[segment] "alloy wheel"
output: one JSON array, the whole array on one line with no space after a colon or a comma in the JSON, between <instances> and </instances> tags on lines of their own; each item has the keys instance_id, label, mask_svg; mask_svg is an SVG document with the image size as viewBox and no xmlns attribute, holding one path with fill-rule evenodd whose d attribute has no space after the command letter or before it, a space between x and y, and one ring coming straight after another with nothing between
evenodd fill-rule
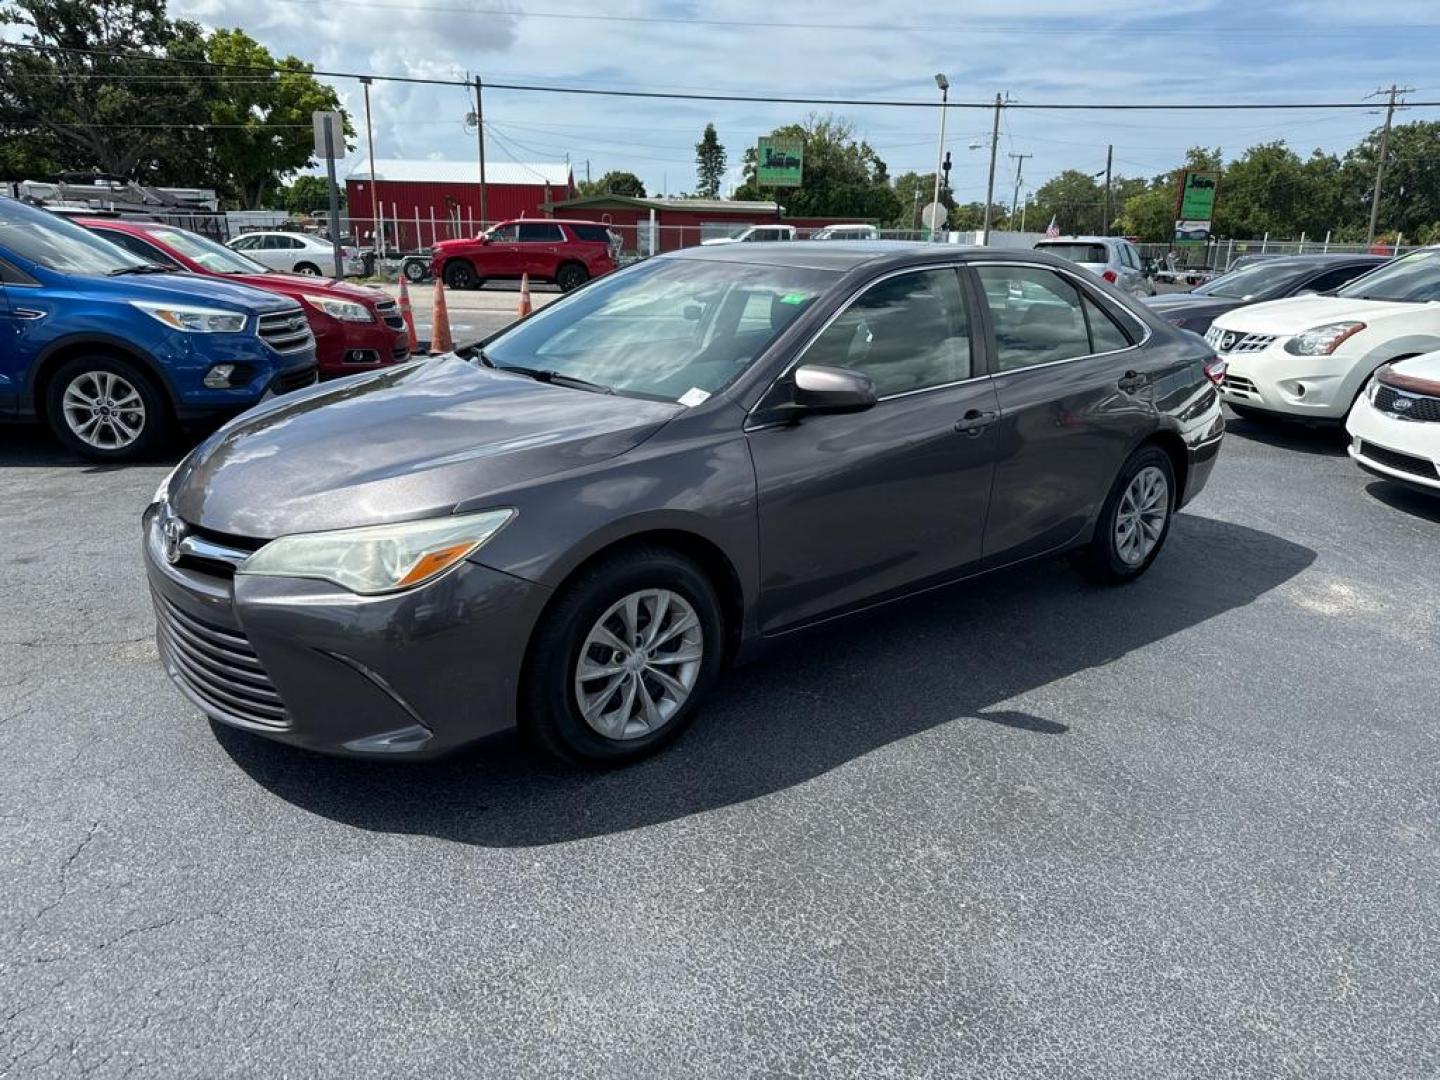
<instances>
[{"instance_id":1,"label":"alloy wheel","mask_svg":"<svg viewBox=\"0 0 1440 1080\"><path fill-rule=\"evenodd\" d=\"M83 372L70 381L63 394L62 407L66 423L75 436L87 445L100 450L113 451L129 447L142 435L146 421L146 411L143 399L136 387L123 376L104 370Z\"/></svg>"},{"instance_id":2,"label":"alloy wheel","mask_svg":"<svg viewBox=\"0 0 1440 1080\"><path fill-rule=\"evenodd\" d=\"M1151 464L1140 470L1128 484L1117 508L1114 533L1114 541L1117 554L1126 565L1138 566L1153 552L1163 534L1170 507L1169 485L1163 470Z\"/></svg>"},{"instance_id":3,"label":"alloy wheel","mask_svg":"<svg viewBox=\"0 0 1440 1080\"><path fill-rule=\"evenodd\" d=\"M679 593L665 589L646 589L629 594L608 608L589 631L581 648L574 675L574 693L583 719L595 731L606 738L623 741L647 736L666 725L687 701L700 675L704 653L704 638L700 620L693 606Z\"/></svg>"}]
</instances>

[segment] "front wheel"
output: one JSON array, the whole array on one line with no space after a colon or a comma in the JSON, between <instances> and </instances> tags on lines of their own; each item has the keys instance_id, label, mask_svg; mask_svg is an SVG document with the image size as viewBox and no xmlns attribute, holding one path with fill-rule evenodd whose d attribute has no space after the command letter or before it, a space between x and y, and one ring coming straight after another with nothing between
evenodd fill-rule
<instances>
[{"instance_id":1,"label":"front wheel","mask_svg":"<svg viewBox=\"0 0 1440 1080\"><path fill-rule=\"evenodd\" d=\"M451 289L464 290L477 288L479 284L479 279L473 268L467 261L457 260L446 264L443 271L444 284Z\"/></svg>"},{"instance_id":2,"label":"front wheel","mask_svg":"<svg viewBox=\"0 0 1440 1080\"><path fill-rule=\"evenodd\" d=\"M403 274L410 283L417 284L423 281L427 275L427 268L423 262L416 260L409 260L403 266Z\"/></svg>"},{"instance_id":3,"label":"front wheel","mask_svg":"<svg viewBox=\"0 0 1440 1080\"><path fill-rule=\"evenodd\" d=\"M641 758L673 740L691 720L719 673L723 651L723 621L714 591L706 576L692 562L667 549L638 549L601 561L564 588L536 631L521 691L523 730L547 751L571 762L598 766L623 764Z\"/></svg>"},{"instance_id":4,"label":"front wheel","mask_svg":"<svg viewBox=\"0 0 1440 1080\"><path fill-rule=\"evenodd\" d=\"M160 445L168 429L169 417L162 394L136 365L120 358L101 354L73 359L65 363L47 385L45 400L46 416L51 430L64 445L92 460L107 462L131 461L146 457Z\"/></svg>"},{"instance_id":5,"label":"front wheel","mask_svg":"<svg viewBox=\"0 0 1440 1080\"><path fill-rule=\"evenodd\" d=\"M1174 470L1168 455L1157 446L1145 446L1134 452L1121 470L1101 511L1092 540L1076 557L1079 569L1094 580L1115 583L1133 580L1148 569L1158 555L1167 537L1177 500Z\"/></svg>"}]
</instances>

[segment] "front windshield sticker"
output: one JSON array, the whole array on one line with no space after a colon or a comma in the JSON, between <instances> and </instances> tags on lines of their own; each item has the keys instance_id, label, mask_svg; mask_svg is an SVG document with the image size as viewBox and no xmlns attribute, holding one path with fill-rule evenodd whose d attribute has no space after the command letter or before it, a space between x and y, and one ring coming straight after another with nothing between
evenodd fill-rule
<instances>
[{"instance_id":1,"label":"front windshield sticker","mask_svg":"<svg viewBox=\"0 0 1440 1080\"><path fill-rule=\"evenodd\" d=\"M687 407L695 407L703 403L711 396L710 393L700 388L693 387L678 399L678 403Z\"/></svg>"},{"instance_id":2,"label":"front windshield sticker","mask_svg":"<svg viewBox=\"0 0 1440 1080\"><path fill-rule=\"evenodd\" d=\"M780 302L792 305L799 305L806 302L811 298L803 294L791 293L780 298Z\"/></svg>"}]
</instances>

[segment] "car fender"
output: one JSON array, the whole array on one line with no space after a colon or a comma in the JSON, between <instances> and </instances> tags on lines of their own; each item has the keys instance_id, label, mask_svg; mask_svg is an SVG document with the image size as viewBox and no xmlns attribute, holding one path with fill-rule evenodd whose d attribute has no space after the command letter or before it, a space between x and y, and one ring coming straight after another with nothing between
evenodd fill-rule
<instances>
[{"instance_id":1,"label":"car fender","mask_svg":"<svg viewBox=\"0 0 1440 1080\"><path fill-rule=\"evenodd\" d=\"M164 367L146 350L130 339L94 331L84 331L64 335L51 341L41 349L26 373L20 399L38 413L43 405L37 398L37 379L57 353L81 346L90 346L116 351L140 364L162 389L172 406L178 406L178 400Z\"/></svg>"}]
</instances>

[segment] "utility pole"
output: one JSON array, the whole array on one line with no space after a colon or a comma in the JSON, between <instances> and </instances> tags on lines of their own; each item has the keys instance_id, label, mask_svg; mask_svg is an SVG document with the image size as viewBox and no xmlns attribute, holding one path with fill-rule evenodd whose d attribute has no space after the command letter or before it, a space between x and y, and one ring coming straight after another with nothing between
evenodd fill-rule
<instances>
[{"instance_id":1,"label":"utility pole","mask_svg":"<svg viewBox=\"0 0 1440 1080\"><path fill-rule=\"evenodd\" d=\"M1388 103L1381 135L1377 159L1376 174L1366 242L1368 248L1374 244L1377 229L1380 203L1386 158L1388 150L1388 142L1396 109L1398 95L1411 92L1411 88L1399 88L1393 83L1388 90L1378 90L1369 97L1388 95Z\"/></svg>"},{"instance_id":2,"label":"utility pole","mask_svg":"<svg viewBox=\"0 0 1440 1080\"><path fill-rule=\"evenodd\" d=\"M934 182L933 203L939 204L940 200L942 164L945 157L945 132L948 109L948 93L949 85L947 76L941 72L935 76L935 81L942 94L942 100L940 112L939 139L937 154L937 162ZM932 239L935 239L940 230L932 227Z\"/></svg>"},{"instance_id":3,"label":"utility pole","mask_svg":"<svg viewBox=\"0 0 1440 1080\"><path fill-rule=\"evenodd\" d=\"M995 96L988 184L983 220L983 245L988 246L990 242L995 178L998 148L998 135L1002 110L1006 100L1004 96L998 92Z\"/></svg>"},{"instance_id":4,"label":"utility pole","mask_svg":"<svg viewBox=\"0 0 1440 1080\"><path fill-rule=\"evenodd\" d=\"M340 235L337 182L336 178L335 155L336 145L333 116L338 114L325 113L323 117L323 143L326 153L326 157L329 203L329 226L332 248L335 280L344 280L344 270Z\"/></svg>"},{"instance_id":5,"label":"utility pole","mask_svg":"<svg viewBox=\"0 0 1440 1080\"><path fill-rule=\"evenodd\" d=\"M1107 154L1105 174L1105 185L1104 210L1105 218L1101 235L1109 236L1113 219L1112 206L1112 177L1113 155L1113 143L1107 146Z\"/></svg>"},{"instance_id":6,"label":"utility pole","mask_svg":"<svg viewBox=\"0 0 1440 1080\"><path fill-rule=\"evenodd\" d=\"M585 164L585 174L587 187L591 182L591 166L590 159L586 159Z\"/></svg>"},{"instance_id":7,"label":"utility pole","mask_svg":"<svg viewBox=\"0 0 1440 1080\"><path fill-rule=\"evenodd\" d=\"M1023 176L1023 163L1025 159L1033 157L1033 154L1023 154L1010 153L1008 157L1016 162L1016 172L1010 217L1013 223L1019 204L1019 198Z\"/></svg>"},{"instance_id":8,"label":"utility pole","mask_svg":"<svg viewBox=\"0 0 1440 1080\"><path fill-rule=\"evenodd\" d=\"M474 81L476 97L476 119L478 146L479 176L479 207L480 227L482 232L488 219L487 202L485 139L482 94L483 90L481 77L476 75Z\"/></svg>"},{"instance_id":9,"label":"utility pole","mask_svg":"<svg viewBox=\"0 0 1440 1080\"><path fill-rule=\"evenodd\" d=\"M375 182L375 161L370 99L370 88L372 80L369 76L363 76L359 79L363 87L369 164L369 178L372 209L372 245L377 260L382 256L384 244L380 229L378 195ZM397 226L397 245L399 239Z\"/></svg>"}]
</instances>

